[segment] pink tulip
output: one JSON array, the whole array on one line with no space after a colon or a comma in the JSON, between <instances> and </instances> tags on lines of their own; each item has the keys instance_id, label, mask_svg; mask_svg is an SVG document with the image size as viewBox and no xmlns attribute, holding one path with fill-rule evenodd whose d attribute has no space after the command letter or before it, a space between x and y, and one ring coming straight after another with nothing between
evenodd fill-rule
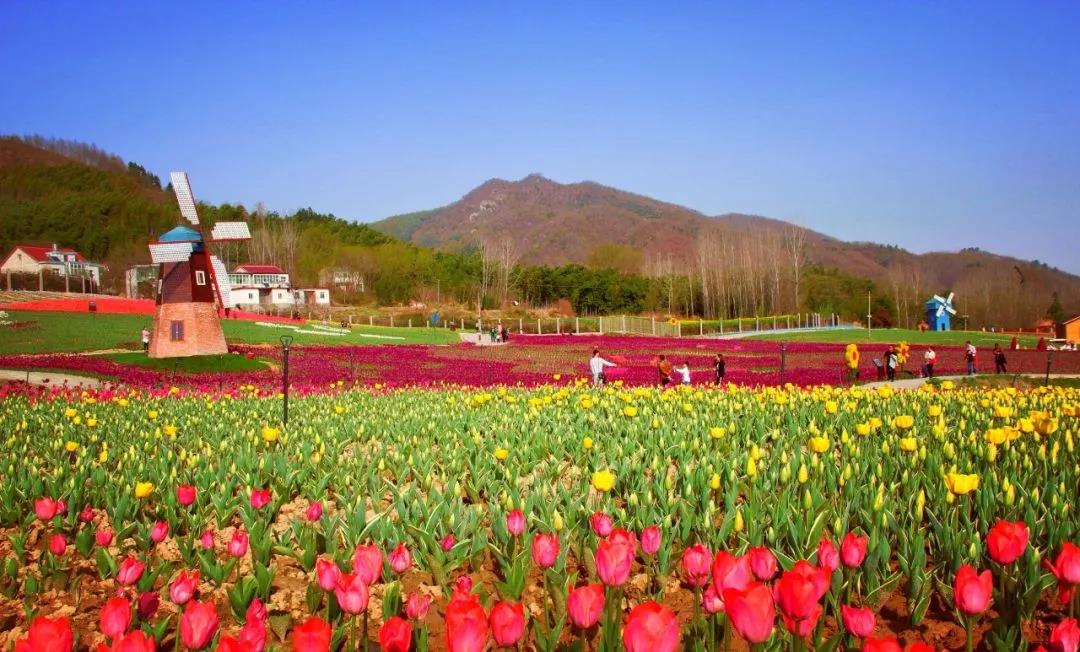
<instances>
[{"instance_id":1,"label":"pink tulip","mask_svg":"<svg viewBox=\"0 0 1080 652\"><path fill-rule=\"evenodd\" d=\"M613 522L610 516L599 512L592 514L589 520L590 526L593 532L599 537L606 537L610 535L613 528Z\"/></svg>"},{"instance_id":2,"label":"pink tulip","mask_svg":"<svg viewBox=\"0 0 1080 652\"><path fill-rule=\"evenodd\" d=\"M516 537L523 533L525 525L525 518L523 513L520 509L515 509L508 514L506 518L506 526L508 531L511 535Z\"/></svg>"},{"instance_id":3,"label":"pink tulip","mask_svg":"<svg viewBox=\"0 0 1080 652\"><path fill-rule=\"evenodd\" d=\"M638 546L638 542L635 534L623 528L614 528L608 538L612 542L624 543L630 547L632 556L636 556Z\"/></svg>"},{"instance_id":4,"label":"pink tulip","mask_svg":"<svg viewBox=\"0 0 1080 652\"><path fill-rule=\"evenodd\" d=\"M554 566L559 554L559 542L557 534L545 534L539 533L534 536L531 549L532 558L535 564L542 568L549 568Z\"/></svg>"},{"instance_id":5,"label":"pink tulip","mask_svg":"<svg viewBox=\"0 0 1080 652\"><path fill-rule=\"evenodd\" d=\"M767 586L758 582L752 582L743 590L729 589L722 592L727 614L734 628L749 643L762 643L770 637L775 625L775 607L772 594Z\"/></svg>"},{"instance_id":6,"label":"pink tulip","mask_svg":"<svg viewBox=\"0 0 1080 652\"><path fill-rule=\"evenodd\" d=\"M609 586L620 586L628 580L634 558L634 552L625 541L613 541L609 539L601 539L598 543L595 553L595 563L597 574L604 583Z\"/></svg>"},{"instance_id":7,"label":"pink tulip","mask_svg":"<svg viewBox=\"0 0 1080 652\"><path fill-rule=\"evenodd\" d=\"M206 646L211 640L219 625L219 618L213 603L191 600L187 605L180 619L180 640L188 650L199 650Z\"/></svg>"},{"instance_id":8,"label":"pink tulip","mask_svg":"<svg viewBox=\"0 0 1080 652\"><path fill-rule=\"evenodd\" d=\"M88 524L92 522L95 514L94 510L91 506L86 506L80 513L78 517L79 521L85 524Z\"/></svg>"},{"instance_id":9,"label":"pink tulip","mask_svg":"<svg viewBox=\"0 0 1080 652\"><path fill-rule=\"evenodd\" d=\"M830 574L839 567L840 561L839 554L834 544L826 538L822 538L819 544L818 551L818 566Z\"/></svg>"},{"instance_id":10,"label":"pink tulip","mask_svg":"<svg viewBox=\"0 0 1080 652\"><path fill-rule=\"evenodd\" d=\"M654 524L645 528L641 534L641 544L642 550L645 554L650 555L656 554L661 544L661 533L659 527Z\"/></svg>"},{"instance_id":11,"label":"pink tulip","mask_svg":"<svg viewBox=\"0 0 1080 652\"><path fill-rule=\"evenodd\" d=\"M113 541L113 533L106 529L100 529L95 534L95 543L100 547L106 547Z\"/></svg>"},{"instance_id":12,"label":"pink tulip","mask_svg":"<svg viewBox=\"0 0 1080 652\"><path fill-rule=\"evenodd\" d=\"M847 605L841 605L842 618L844 629L857 638L866 638L872 633L875 625L875 617L873 611L867 607L858 608Z\"/></svg>"},{"instance_id":13,"label":"pink tulip","mask_svg":"<svg viewBox=\"0 0 1080 652\"><path fill-rule=\"evenodd\" d=\"M1076 618L1069 618L1062 621L1053 628L1049 637L1050 650L1057 652L1076 652L1080 647L1080 626Z\"/></svg>"},{"instance_id":14,"label":"pink tulip","mask_svg":"<svg viewBox=\"0 0 1080 652\"><path fill-rule=\"evenodd\" d=\"M406 600L405 607L406 615L412 620L417 621L421 621L426 618L433 600L432 596L427 596L416 594L410 594Z\"/></svg>"},{"instance_id":15,"label":"pink tulip","mask_svg":"<svg viewBox=\"0 0 1080 652\"><path fill-rule=\"evenodd\" d=\"M645 602L633 608L627 618L622 633L622 639L627 652L674 652L679 647L680 633L678 618L670 609L655 602Z\"/></svg>"},{"instance_id":16,"label":"pink tulip","mask_svg":"<svg viewBox=\"0 0 1080 652\"><path fill-rule=\"evenodd\" d=\"M725 606L721 594L717 593L715 584L710 584L702 594L702 606L706 613L711 614L719 613L725 611Z\"/></svg>"},{"instance_id":17,"label":"pink tulip","mask_svg":"<svg viewBox=\"0 0 1080 652\"><path fill-rule=\"evenodd\" d=\"M749 558L745 555L740 557L736 557L726 551L720 550L716 554L711 567L712 579L718 593L722 595L722 591L729 589L744 589L753 579Z\"/></svg>"},{"instance_id":18,"label":"pink tulip","mask_svg":"<svg viewBox=\"0 0 1080 652\"><path fill-rule=\"evenodd\" d=\"M270 489L252 489L250 496L250 505L255 509L261 509L270 503L271 498Z\"/></svg>"},{"instance_id":19,"label":"pink tulip","mask_svg":"<svg viewBox=\"0 0 1080 652\"><path fill-rule=\"evenodd\" d=\"M454 588L455 592L460 592L466 594L472 593L473 581L471 577L467 575L460 575L454 582Z\"/></svg>"},{"instance_id":20,"label":"pink tulip","mask_svg":"<svg viewBox=\"0 0 1080 652\"><path fill-rule=\"evenodd\" d=\"M243 557L247 552L249 545L249 537L247 533L242 530L236 530L233 534L231 539L227 545L227 550L228 554L236 558Z\"/></svg>"},{"instance_id":21,"label":"pink tulip","mask_svg":"<svg viewBox=\"0 0 1080 652\"><path fill-rule=\"evenodd\" d=\"M341 571L337 564L330 560L320 557L316 562L315 571L318 584L323 591L329 592L335 590L341 574Z\"/></svg>"},{"instance_id":22,"label":"pink tulip","mask_svg":"<svg viewBox=\"0 0 1080 652\"><path fill-rule=\"evenodd\" d=\"M167 521L159 520L153 526L150 533L150 539L155 544L161 543L167 536L169 531L169 526Z\"/></svg>"},{"instance_id":23,"label":"pink tulip","mask_svg":"<svg viewBox=\"0 0 1080 652\"><path fill-rule=\"evenodd\" d=\"M358 575L351 573L342 573L339 578L335 590L335 595L339 604L344 612L355 615L364 612L367 607L369 597L368 588Z\"/></svg>"},{"instance_id":24,"label":"pink tulip","mask_svg":"<svg viewBox=\"0 0 1080 652\"><path fill-rule=\"evenodd\" d=\"M257 620L263 622L267 621L269 616L268 610L262 601L257 597L252 600L247 609L245 616L247 620Z\"/></svg>"},{"instance_id":25,"label":"pink tulip","mask_svg":"<svg viewBox=\"0 0 1080 652\"><path fill-rule=\"evenodd\" d=\"M522 638L525 629L524 606L520 603L498 602L492 608L489 618L491 632L495 643L501 646L513 646Z\"/></svg>"},{"instance_id":26,"label":"pink tulip","mask_svg":"<svg viewBox=\"0 0 1080 652\"><path fill-rule=\"evenodd\" d=\"M185 570L181 570L170 586L169 597L174 604L183 605L193 598L198 588L199 574L198 569L189 573Z\"/></svg>"},{"instance_id":27,"label":"pink tulip","mask_svg":"<svg viewBox=\"0 0 1080 652\"><path fill-rule=\"evenodd\" d=\"M213 532L210 530L205 530L202 534L200 538L200 543L201 547L205 550L209 550L214 548L215 542Z\"/></svg>"},{"instance_id":28,"label":"pink tulip","mask_svg":"<svg viewBox=\"0 0 1080 652\"><path fill-rule=\"evenodd\" d=\"M354 572L369 586L375 583L380 579L383 568L383 556L381 551L376 545L358 545L355 550L353 565Z\"/></svg>"},{"instance_id":29,"label":"pink tulip","mask_svg":"<svg viewBox=\"0 0 1080 652\"><path fill-rule=\"evenodd\" d=\"M712 560L712 555L708 548L702 544L696 544L684 549L681 559L683 574L686 582L692 586L699 587L705 586L708 582L710 577L710 567Z\"/></svg>"},{"instance_id":30,"label":"pink tulip","mask_svg":"<svg viewBox=\"0 0 1080 652\"><path fill-rule=\"evenodd\" d=\"M844 537L841 544L840 553L841 560L844 566L848 568L855 568L860 566L866 558L868 545L868 538L863 536L859 536L849 531Z\"/></svg>"},{"instance_id":31,"label":"pink tulip","mask_svg":"<svg viewBox=\"0 0 1080 652\"><path fill-rule=\"evenodd\" d=\"M320 520L323 513L323 507L320 501L312 501L309 505L305 513L306 519L310 522L316 522Z\"/></svg>"},{"instance_id":32,"label":"pink tulip","mask_svg":"<svg viewBox=\"0 0 1080 652\"><path fill-rule=\"evenodd\" d=\"M449 533L440 540L440 547L444 552L448 552L455 546L456 540L453 533Z\"/></svg>"},{"instance_id":33,"label":"pink tulip","mask_svg":"<svg viewBox=\"0 0 1080 652\"><path fill-rule=\"evenodd\" d=\"M776 574L778 567L776 558L768 548L762 546L751 548L747 554L749 558L751 570L756 578L761 581L769 581Z\"/></svg>"},{"instance_id":34,"label":"pink tulip","mask_svg":"<svg viewBox=\"0 0 1080 652\"><path fill-rule=\"evenodd\" d=\"M248 617L240 631L238 639L238 644L242 652L264 652L267 646L267 630L264 620Z\"/></svg>"},{"instance_id":35,"label":"pink tulip","mask_svg":"<svg viewBox=\"0 0 1080 652\"><path fill-rule=\"evenodd\" d=\"M603 612L605 601L604 587L600 584L591 584L577 588L570 592L567 599L567 610L570 620L577 628L586 629L593 627L599 620Z\"/></svg>"},{"instance_id":36,"label":"pink tulip","mask_svg":"<svg viewBox=\"0 0 1080 652\"><path fill-rule=\"evenodd\" d=\"M410 568L412 564L412 558L410 553L404 544L399 544L392 552L388 554L388 559L391 567L394 572L400 574L404 572Z\"/></svg>"},{"instance_id":37,"label":"pink tulip","mask_svg":"<svg viewBox=\"0 0 1080 652\"><path fill-rule=\"evenodd\" d=\"M127 599L120 597L115 597L108 600L99 612L99 624L102 634L111 639L115 639L126 633L131 622L131 607Z\"/></svg>"},{"instance_id":38,"label":"pink tulip","mask_svg":"<svg viewBox=\"0 0 1080 652\"><path fill-rule=\"evenodd\" d=\"M43 521L51 520L58 512L58 503L51 498L45 497L34 499L34 508L37 518Z\"/></svg>"},{"instance_id":39,"label":"pink tulip","mask_svg":"<svg viewBox=\"0 0 1080 652\"><path fill-rule=\"evenodd\" d=\"M141 577L145 568L145 564L133 556L129 556L119 565L117 573L117 582L123 586L129 586L135 584Z\"/></svg>"}]
</instances>

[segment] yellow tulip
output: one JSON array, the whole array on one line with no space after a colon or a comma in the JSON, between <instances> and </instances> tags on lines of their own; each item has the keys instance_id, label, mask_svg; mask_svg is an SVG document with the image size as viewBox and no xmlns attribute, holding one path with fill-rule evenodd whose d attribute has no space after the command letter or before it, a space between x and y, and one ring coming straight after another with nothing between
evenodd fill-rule
<instances>
[{"instance_id":1,"label":"yellow tulip","mask_svg":"<svg viewBox=\"0 0 1080 652\"><path fill-rule=\"evenodd\" d=\"M811 437L809 441L809 445L812 451L816 453L821 454L825 452L829 449L830 443L827 437L818 436L816 437Z\"/></svg>"},{"instance_id":2,"label":"yellow tulip","mask_svg":"<svg viewBox=\"0 0 1080 652\"><path fill-rule=\"evenodd\" d=\"M724 437L726 433L725 429L721 427L712 427L709 432L712 439L718 439Z\"/></svg>"},{"instance_id":3,"label":"yellow tulip","mask_svg":"<svg viewBox=\"0 0 1080 652\"><path fill-rule=\"evenodd\" d=\"M270 426L264 426L261 431L261 435L263 440L268 443L274 443L279 437L280 433L278 429Z\"/></svg>"},{"instance_id":4,"label":"yellow tulip","mask_svg":"<svg viewBox=\"0 0 1080 652\"><path fill-rule=\"evenodd\" d=\"M855 427L856 434L863 437L868 436L871 432L871 427L869 423L858 423Z\"/></svg>"},{"instance_id":5,"label":"yellow tulip","mask_svg":"<svg viewBox=\"0 0 1080 652\"><path fill-rule=\"evenodd\" d=\"M910 415L899 415L893 419L893 425L899 429L904 430L910 429L914 423L914 418Z\"/></svg>"},{"instance_id":6,"label":"yellow tulip","mask_svg":"<svg viewBox=\"0 0 1080 652\"><path fill-rule=\"evenodd\" d=\"M907 452L913 452L917 450L917 442L916 438L912 437L902 438L899 441L899 445L901 450Z\"/></svg>"},{"instance_id":7,"label":"yellow tulip","mask_svg":"<svg viewBox=\"0 0 1080 652\"><path fill-rule=\"evenodd\" d=\"M594 442L591 437L585 436L582 441L582 445L583 449L588 450L592 449Z\"/></svg>"},{"instance_id":8,"label":"yellow tulip","mask_svg":"<svg viewBox=\"0 0 1080 652\"><path fill-rule=\"evenodd\" d=\"M607 492L612 489L615 481L615 476L610 470L601 470L593 473L592 476L592 486L599 492Z\"/></svg>"},{"instance_id":9,"label":"yellow tulip","mask_svg":"<svg viewBox=\"0 0 1080 652\"><path fill-rule=\"evenodd\" d=\"M136 499L144 499L150 496L155 486L149 482L136 482L134 491Z\"/></svg>"},{"instance_id":10,"label":"yellow tulip","mask_svg":"<svg viewBox=\"0 0 1080 652\"><path fill-rule=\"evenodd\" d=\"M508 449L504 448L496 448L494 451L494 455L497 460L503 461L507 459L509 453Z\"/></svg>"},{"instance_id":11,"label":"yellow tulip","mask_svg":"<svg viewBox=\"0 0 1080 652\"><path fill-rule=\"evenodd\" d=\"M945 475L945 483L951 494L958 495L965 495L977 489L979 485L979 476L975 474L963 474L951 472Z\"/></svg>"},{"instance_id":12,"label":"yellow tulip","mask_svg":"<svg viewBox=\"0 0 1080 652\"><path fill-rule=\"evenodd\" d=\"M70 453L73 453L78 450L79 446L78 442L71 441L67 441L65 445L65 450Z\"/></svg>"},{"instance_id":13,"label":"yellow tulip","mask_svg":"<svg viewBox=\"0 0 1080 652\"><path fill-rule=\"evenodd\" d=\"M148 413L148 418L151 420L155 420L157 419L159 415L157 410L149 410Z\"/></svg>"},{"instance_id":14,"label":"yellow tulip","mask_svg":"<svg viewBox=\"0 0 1080 652\"><path fill-rule=\"evenodd\" d=\"M638 413L637 407L633 406L625 406L622 411L625 416L630 417L636 417Z\"/></svg>"},{"instance_id":15,"label":"yellow tulip","mask_svg":"<svg viewBox=\"0 0 1080 652\"><path fill-rule=\"evenodd\" d=\"M995 445L999 445L1003 443L1007 440L1007 436L1005 430L1001 428L992 428L987 430L984 436L985 440L990 443Z\"/></svg>"}]
</instances>

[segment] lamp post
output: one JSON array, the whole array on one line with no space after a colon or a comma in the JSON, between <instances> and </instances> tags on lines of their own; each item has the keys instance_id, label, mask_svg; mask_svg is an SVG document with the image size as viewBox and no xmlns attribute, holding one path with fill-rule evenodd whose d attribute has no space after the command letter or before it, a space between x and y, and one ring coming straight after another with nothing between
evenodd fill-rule
<instances>
[{"instance_id":1,"label":"lamp post","mask_svg":"<svg viewBox=\"0 0 1080 652\"><path fill-rule=\"evenodd\" d=\"M781 342L781 351L779 373L779 384L783 387L786 356L786 342Z\"/></svg>"},{"instance_id":2,"label":"lamp post","mask_svg":"<svg viewBox=\"0 0 1080 652\"><path fill-rule=\"evenodd\" d=\"M289 357L290 347L293 337L288 335L282 335L280 339L283 355L283 377L282 381L283 403L283 425L287 426L288 418L289 377Z\"/></svg>"}]
</instances>

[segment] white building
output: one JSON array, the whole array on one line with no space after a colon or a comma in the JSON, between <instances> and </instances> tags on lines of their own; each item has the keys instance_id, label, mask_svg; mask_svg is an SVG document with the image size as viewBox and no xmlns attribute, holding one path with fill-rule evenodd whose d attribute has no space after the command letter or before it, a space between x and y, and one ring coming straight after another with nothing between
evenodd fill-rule
<instances>
[{"instance_id":1,"label":"white building","mask_svg":"<svg viewBox=\"0 0 1080 652\"><path fill-rule=\"evenodd\" d=\"M97 285L101 284L101 271L108 268L103 264L89 261L77 251L52 244L51 247L20 244L14 247L0 265L0 273L9 274L35 274L48 273L63 277L88 280Z\"/></svg>"},{"instance_id":2,"label":"white building","mask_svg":"<svg viewBox=\"0 0 1080 652\"><path fill-rule=\"evenodd\" d=\"M302 288L294 290L294 299L296 304L301 305L330 305L330 291L325 288Z\"/></svg>"},{"instance_id":3,"label":"white building","mask_svg":"<svg viewBox=\"0 0 1080 652\"><path fill-rule=\"evenodd\" d=\"M246 263L236 267L229 275L232 297L238 308L259 306L273 308L283 308L301 305L330 305L330 290L325 288L292 288L289 274L276 265Z\"/></svg>"}]
</instances>

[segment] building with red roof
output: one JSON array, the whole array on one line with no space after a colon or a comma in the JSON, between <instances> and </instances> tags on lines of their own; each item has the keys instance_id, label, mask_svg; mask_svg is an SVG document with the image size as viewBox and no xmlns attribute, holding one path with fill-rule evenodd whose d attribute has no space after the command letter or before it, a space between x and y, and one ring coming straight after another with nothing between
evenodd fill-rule
<instances>
[{"instance_id":1,"label":"building with red roof","mask_svg":"<svg viewBox=\"0 0 1080 652\"><path fill-rule=\"evenodd\" d=\"M48 273L67 278L85 279L90 281L95 285L101 285L101 272L108 268L104 264L87 260L82 254L75 250L54 244L47 246L24 244L16 244L0 265L0 274L30 274L37 275Z\"/></svg>"}]
</instances>

